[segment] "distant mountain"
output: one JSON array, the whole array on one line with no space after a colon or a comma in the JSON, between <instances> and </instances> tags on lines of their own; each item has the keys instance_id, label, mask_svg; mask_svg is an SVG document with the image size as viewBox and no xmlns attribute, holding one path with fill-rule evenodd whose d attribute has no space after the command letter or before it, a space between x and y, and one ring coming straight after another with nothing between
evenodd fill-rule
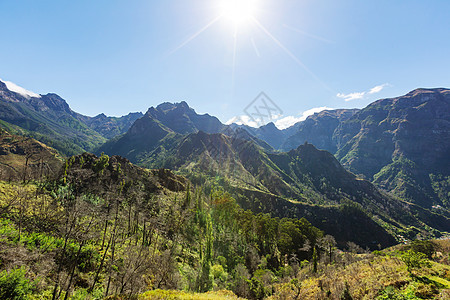
<instances>
[{"instance_id":1,"label":"distant mountain","mask_svg":"<svg viewBox=\"0 0 450 300\"><path fill-rule=\"evenodd\" d=\"M332 153L336 152L338 148L334 136L334 132L339 125L351 117L359 111L358 109L338 109L336 110L327 110L320 112L308 117L305 121L296 124L296 129L293 134L286 138L280 146L279 149L283 151L288 151L297 147L306 142L311 143L320 149L326 150Z\"/></svg>"},{"instance_id":2,"label":"distant mountain","mask_svg":"<svg viewBox=\"0 0 450 300\"><path fill-rule=\"evenodd\" d=\"M269 143L276 149L287 151L294 149L305 142L314 144L317 148L326 150L335 155L345 168L373 182L379 187L401 198L428 208L442 206L450 209L450 136L450 89L417 89L404 96L376 101L362 110L354 109L330 110L317 113L285 130L279 130L272 124L257 128L247 127L249 133ZM240 128L247 128L241 124Z\"/></svg>"},{"instance_id":3,"label":"distant mountain","mask_svg":"<svg viewBox=\"0 0 450 300\"><path fill-rule=\"evenodd\" d=\"M258 128L251 127L246 125L230 124L231 128L236 129L246 130L249 134L267 143L275 149L279 149L284 142L295 130L295 126L290 127L289 129L281 130L277 128L273 122L271 122Z\"/></svg>"},{"instance_id":4,"label":"distant mountain","mask_svg":"<svg viewBox=\"0 0 450 300\"><path fill-rule=\"evenodd\" d=\"M443 205L450 209L450 89L417 89L404 96L376 101L340 124L333 135L339 150L335 155L346 168L355 173L360 174L384 189L406 200L428 207L435 205Z\"/></svg>"},{"instance_id":5,"label":"distant mountain","mask_svg":"<svg viewBox=\"0 0 450 300\"><path fill-rule=\"evenodd\" d=\"M151 107L144 116L136 121L131 127L126 134L113 139L101 146L96 152L112 153L126 157L134 162L140 162L144 160L144 157L158 157L163 159L166 153L178 145L184 136L191 133L203 132L208 133L223 133L229 136L239 137L240 139L252 141L259 145L268 151L273 151L272 147L265 142L255 137L242 128L237 128L234 130L229 126L223 124L215 117L206 114L202 115L198 114L183 101L179 103L165 103L161 104L156 107Z\"/></svg>"},{"instance_id":6,"label":"distant mountain","mask_svg":"<svg viewBox=\"0 0 450 300\"><path fill-rule=\"evenodd\" d=\"M266 142L275 149L283 151L288 151L296 148L306 142L312 143L320 149L326 150L335 153L337 149L336 143L333 138L333 133L340 123L346 120L355 114L360 109L338 109L334 110L326 110L309 116L306 120L298 122L286 129L278 129L273 122L271 122L258 128L251 127L247 125L230 124L231 128L241 128L245 130L255 137Z\"/></svg>"},{"instance_id":7,"label":"distant mountain","mask_svg":"<svg viewBox=\"0 0 450 300\"><path fill-rule=\"evenodd\" d=\"M81 153L85 151L91 151L105 142L107 138L126 132L134 121L142 115L138 113L119 118L108 117L101 115L93 118L82 115L71 110L66 101L56 94L37 95L9 82L4 82L0 81L0 126L13 133L30 136L53 147L65 155L71 155Z\"/></svg>"},{"instance_id":8,"label":"distant mountain","mask_svg":"<svg viewBox=\"0 0 450 300\"><path fill-rule=\"evenodd\" d=\"M136 112L120 117L109 117L102 113L94 117L88 117L82 116L81 120L92 129L101 134L104 138L110 139L116 136L126 133L136 120L144 116L141 112Z\"/></svg>"},{"instance_id":9,"label":"distant mountain","mask_svg":"<svg viewBox=\"0 0 450 300\"><path fill-rule=\"evenodd\" d=\"M100 147L97 151L99 153L104 152L108 154L120 155L125 157L134 162L141 161L143 156L144 156L151 152L160 152L164 156L168 149L175 147L181 139L183 135L175 132L158 121L153 119L147 114L142 118L137 120L128 131L127 133L112 139Z\"/></svg>"}]
</instances>

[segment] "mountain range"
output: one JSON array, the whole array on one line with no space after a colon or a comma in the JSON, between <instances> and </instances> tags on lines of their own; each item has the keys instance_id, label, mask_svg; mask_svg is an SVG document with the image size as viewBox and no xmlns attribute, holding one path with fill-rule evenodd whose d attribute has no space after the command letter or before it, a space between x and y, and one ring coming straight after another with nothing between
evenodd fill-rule
<instances>
[{"instance_id":1,"label":"mountain range","mask_svg":"<svg viewBox=\"0 0 450 300\"><path fill-rule=\"evenodd\" d=\"M65 155L72 155L87 151L92 151L114 135L126 132L134 121L141 117L142 113L131 113L120 118L108 117L102 114L95 117L90 117L74 112L69 106L66 101L59 96L51 93L43 95L24 92L20 89L14 88L9 89L6 83L0 81L0 118L1 126L10 132L32 137L53 147Z\"/></svg>"},{"instance_id":2,"label":"mountain range","mask_svg":"<svg viewBox=\"0 0 450 300\"><path fill-rule=\"evenodd\" d=\"M183 135L201 131L208 133L220 133L246 140L251 140L263 148L269 153L279 151L290 151L307 142L322 150L326 150L333 154L346 169L374 183L382 189L410 202L416 203L428 208L435 206L449 207L449 199L450 131L450 91L446 89L418 89L401 97L376 101L363 109L321 111L285 130L279 130L273 123L257 128L233 124L229 126L221 124L217 118L207 115L199 116L184 102L177 104L163 104L155 108L150 108L146 115L135 123L126 134L101 146L101 151L123 155L137 163L156 161L160 162L165 153L181 142Z\"/></svg>"},{"instance_id":3,"label":"mountain range","mask_svg":"<svg viewBox=\"0 0 450 300\"><path fill-rule=\"evenodd\" d=\"M314 225L335 236L337 241L342 244L350 240L360 245L373 248L378 244L385 246L403 238L441 234L450 231L449 211L450 207L450 89L417 89L401 97L379 100L362 109L343 109L323 111L315 114L287 129L280 130L272 123L256 128L236 124L224 125L214 116L197 114L186 102L161 104L150 108L145 114L133 113L117 118L101 114L95 117L84 116L73 111L62 98L54 94L39 95L23 93L9 89L5 83L0 82L0 125L10 134L25 135L53 147L64 155L80 154L84 151L122 156L143 167L172 169L185 176L193 183L211 191L219 187L233 194L241 206L257 212L268 212L277 217L305 217Z\"/></svg>"}]
</instances>

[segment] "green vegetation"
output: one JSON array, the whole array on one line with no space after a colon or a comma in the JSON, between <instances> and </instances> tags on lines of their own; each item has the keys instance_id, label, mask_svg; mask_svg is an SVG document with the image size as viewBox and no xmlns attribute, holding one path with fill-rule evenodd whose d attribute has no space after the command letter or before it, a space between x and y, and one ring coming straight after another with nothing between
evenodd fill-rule
<instances>
[{"instance_id":1,"label":"green vegetation","mask_svg":"<svg viewBox=\"0 0 450 300\"><path fill-rule=\"evenodd\" d=\"M73 158L65 165L65 177L53 182L44 182L38 185L1 182L2 200L0 204L1 219L0 226L0 244L7 252L0 252L2 267L8 269L27 267L26 278L37 282L32 294L50 298L82 298L87 295L134 295L147 289L180 289L193 292L204 292L221 289L229 289L241 296L259 298L270 295L273 291L270 287L281 277L294 272L286 265L290 261L310 259L311 255L310 247L302 248L306 243L317 249L322 233L303 219L277 219L264 214L256 215L239 207L230 195L217 188L207 195L199 188L181 187L182 179L161 170L154 175L145 170L137 168L126 162L104 156L97 158L88 154ZM15 253L23 253L29 256L37 256L42 258L26 263L14 260ZM96 187L88 182L97 182Z\"/></svg>"},{"instance_id":2,"label":"green vegetation","mask_svg":"<svg viewBox=\"0 0 450 300\"><path fill-rule=\"evenodd\" d=\"M326 262L319 263L317 272L313 273L307 269L302 269L297 276L297 281L285 281L275 285L275 292L271 299L400 299L447 299L450 295L450 267L447 259L441 256L433 256L433 260L424 260L425 264L416 267L412 277L402 258L410 253L405 246L399 246L372 253L356 254L349 244L347 252L336 253L333 265ZM450 244L448 240L432 242L442 251L448 251Z\"/></svg>"},{"instance_id":3,"label":"green vegetation","mask_svg":"<svg viewBox=\"0 0 450 300\"><path fill-rule=\"evenodd\" d=\"M9 272L3 270L0 274L0 299L26 299L26 296L32 293L34 286L32 282L25 277L26 271L24 268L17 268L19 269L14 269Z\"/></svg>"},{"instance_id":4,"label":"green vegetation","mask_svg":"<svg viewBox=\"0 0 450 300\"><path fill-rule=\"evenodd\" d=\"M448 218L445 214L425 210L378 191L369 182L358 178L346 171L330 153L318 150L312 144L305 144L287 153L267 153L256 144L219 134L206 134L202 132L185 136L169 132L159 122L147 120L147 126L164 137L157 141L149 138L136 139L131 132L101 148L108 153L122 153L141 166L152 168L166 167L175 170L209 193L213 187L220 186L234 197L241 207L257 212L269 213L275 217L307 218L313 225L333 235L341 247L350 240L364 247L376 248L378 244L386 247L402 241L404 237L411 239L441 237L448 229ZM357 219L349 222L355 215ZM349 236L350 231L356 239ZM414 227L418 230L407 230Z\"/></svg>"},{"instance_id":5,"label":"green vegetation","mask_svg":"<svg viewBox=\"0 0 450 300\"><path fill-rule=\"evenodd\" d=\"M1 283L10 294L25 299L100 299L106 297L153 299L236 299L240 297L254 299L320 299L328 296L358 299L364 294L374 298L394 294L431 295L435 297L442 294L448 280L449 268L437 261L437 253L448 256L448 249L431 242L415 242L407 247L373 255L359 254L365 250L353 243L347 243L346 252L338 252L336 242L332 236L326 235L303 218L280 218L243 209L216 181L201 186L167 170L148 170L137 167L120 157L103 155L99 157L86 153L69 159L63 167L60 178L34 183L14 183L0 182L0 247ZM348 200L342 203L340 210L355 216L366 215L360 204ZM410 269L400 258L423 252L419 258L427 263L416 263L414 259ZM399 276L409 283L400 287L388 288L393 276ZM366 278L366 286L361 286L363 280L351 279L359 273ZM427 256L435 262L423 260ZM413 269L413 276L406 276Z\"/></svg>"},{"instance_id":6,"label":"green vegetation","mask_svg":"<svg viewBox=\"0 0 450 300\"><path fill-rule=\"evenodd\" d=\"M413 269L419 269L423 266L427 265L426 259L425 261L426 255L420 252L416 252L411 249L404 253L403 253L401 257L406 266L409 273L412 274Z\"/></svg>"}]
</instances>

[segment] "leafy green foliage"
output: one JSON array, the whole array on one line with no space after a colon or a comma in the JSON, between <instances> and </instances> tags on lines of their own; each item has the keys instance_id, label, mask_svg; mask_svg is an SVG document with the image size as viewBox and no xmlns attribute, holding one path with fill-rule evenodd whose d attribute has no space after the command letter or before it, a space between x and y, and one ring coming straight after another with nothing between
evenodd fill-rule
<instances>
[{"instance_id":1,"label":"leafy green foliage","mask_svg":"<svg viewBox=\"0 0 450 300\"><path fill-rule=\"evenodd\" d=\"M21 199L18 206L4 206L6 213L0 224L0 239L10 246L52 257L54 262L42 276L49 276L48 282L53 283L45 290L58 295L72 295L76 298L84 297L88 294L102 293L106 295L138 292L149 286L155 288L170 288L181 286L188 290L206 292L216 288L230 288L239 295L257 298L268 296L280 276L293 276L292 266L285 266L287 257L293 257L292 263L297 264L297 257L310 260L311 252L301 249L304 243L315 244L323 234L304 219L274 218L267 214L255 214L248 210L242 209L230 195L219 188L209 189L208 194L199 187L193 187L181 178L166 170L149 171L138 168L119 158L103 155L98 158L92 155L85 154L67 160L60 179L40 184L36 189L23 189L18 187ZM41 226L50 215L54 224L48 228ZM22 209L35 202L38 209ZM14 199L16 194L7 191L6 196ZM44 206L35 199L46 198ZM40 230L33 231L29 229L36 225ZM48 204L54 209L44 210ZM45 293L41 287L38 293Z\"/></svg>"},{"instance_id":2,"label":"leafy green foliage","mask_svg":"<svg viewBox=\"0 0 450 300\"><path fill-rule=\"evenodd\" d=\"M410 289L409 289L403 293L397 290L392 286L387 287L387 288L380 292L380 295L375 299L380 300L417 300L421 298L416 297L414 293L414 290Z\"/></svg>"},{"instance_id":3,"label":"leafy green foliage","mask_svg":"<svg viewBox=\"0 0 450 300\"><path fill-rule=\"evenodd\" d=\"M26 299L27 295L31 294L34 288L34 283L26 278L26 268L18 268L8 271L4 270L0 272L0 299L6 299L19 300Z\"/></svg>"},{"instance_id":4,"label":"leafy green foliage","mask_svg":"<svg viewBox=\"0 0 450 300\"><path fill-rule=\"evenodd\" d=\"M93 170L98 173L103 173L103 170L107 167L109 166L109 156L102 153L98 160L95 163L93 167Z\"/></svg>"},{"instance_id":5,"label":"leafy green foliage","mask_svg":"<svg viewBox=\"0 0 450 300\"><path fill-rule=\"evenodd\" d=\"M424 266L428 265L425 254L420 252L416 252L410 249L402 254L401 258L402 260L405 264L409 273L412 273L413 269L418 269Z\"/></svg>"},{"instance_id":6,"label":"leafy green foliage","mask_svg":"<svg viewBox=\"0 0 450 300\"><path fill-rule=\"evenodd\" d=\"M423 240L413 240L408 248L415 252L419 252L425 254L428 259L431 259L434 254L435 254L437 247L437 245L431 241Z\"/></svg>"}]
</instances>

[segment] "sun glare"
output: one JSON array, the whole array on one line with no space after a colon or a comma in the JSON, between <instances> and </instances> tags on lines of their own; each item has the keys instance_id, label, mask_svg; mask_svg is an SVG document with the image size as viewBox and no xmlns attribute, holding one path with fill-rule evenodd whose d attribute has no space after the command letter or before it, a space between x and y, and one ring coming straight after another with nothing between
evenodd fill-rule
<instances>
[{"instance_id":1,"label":"sun glare","mask_svg":"<svg viewBox=\"0 0 450 300\"><path fill-rule=\"evenodd\" d=\"M235 26L240 26L245 24L249 22L253 18L256 11L256 0L222 0L219 8L222 15L225 18Z\"/></svg>"},{"instance_id":2,"label":"sun glare","mask_svg":"<svg viewBox=\"0 0 450 300\"><path fill-rule=\"evenodd\" d=\"M263 11L264 18L267 18L267 9L263 9L263 5L264 1L260 0L214 0L212 8L217 10L215 18L191 35L168 54L173 54L191 42L199 36L219 22L231 27L233 39L229 48L233 48L232 57L232 85L234 91L234 83L236 67L236 63L238 54L238 34L244 34L248 35L257 57L262 57L259 51L253 35L255 31L261 32L295 62L328 90L333 91L317 76L286 46L273 34L265 27L260 19ZM285 24L284 27L315 39L330 43L330 41L320 37L312 35Z\"/></svg>"}]
</instances>

